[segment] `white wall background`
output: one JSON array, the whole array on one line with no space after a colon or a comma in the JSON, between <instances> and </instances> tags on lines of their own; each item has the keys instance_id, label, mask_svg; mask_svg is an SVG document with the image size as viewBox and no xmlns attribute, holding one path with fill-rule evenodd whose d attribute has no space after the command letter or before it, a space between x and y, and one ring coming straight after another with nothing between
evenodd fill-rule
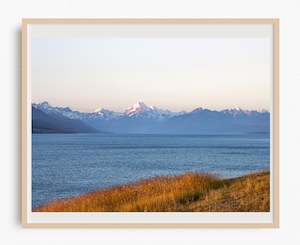
<instances>
[{"instance_id":1,"label":"white wall background","mask_svg":"<svg viewBox=\"0 0 300 245\"><path fill-rule=\"evenodd\" d=\"M0 75L0 116L1 140L0 183L1 190L0 211L0 244L7 244L84 244L90 244L94 242L98 244L165 244L169 243L176 244L237 244L297 244L300 240L299 234L300 230L300 174L299 144L300 130L299 96L300 86L300 0L250 0L246 1L236 0L181 0L148 0L112 0L108 1L100 0L25 0L12 0L0 2ZM181 229L173 230L167 229L153 230L81 229L22 229L19 220L19 179L20 175L19 160L19 140L20 70L20 30L21 18L40 18L51 18L55 17L76 18L126 18L172 18L257 18L276 17L281 18L281 164L281 229L275 229Z\"/></svg>"}]
</instances>

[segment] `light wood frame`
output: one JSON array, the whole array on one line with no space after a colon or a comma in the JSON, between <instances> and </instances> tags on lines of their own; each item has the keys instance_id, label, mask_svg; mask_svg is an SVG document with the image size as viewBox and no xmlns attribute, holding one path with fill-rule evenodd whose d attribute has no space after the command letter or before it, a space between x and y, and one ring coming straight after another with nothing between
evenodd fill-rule
<instances>
[{"instance_id":1,"label":"light wood frame","mask_svg":"<svg viewBox=\"0 0 300 245\"><path fill-rule=\"evenodd\" d=\"M23 19L22 24L22 56L21 60L22 64L21 98L21 222L23 227L50 228L102 228L279 228L279 205L280 201L279 196L279 19ZM27 60L27 32L29 24L271 24L273 27L273 167L272 171L273 181L273 223L193 223L157 223L153 224L145 223L119 223L117 224L111 223L100 224L92 223L29 223L27 219L27 158L27 139L28 135L27 128L27 121L28 117L27 106L27 71L28 67Z\"/></svg>"}]
</instances>

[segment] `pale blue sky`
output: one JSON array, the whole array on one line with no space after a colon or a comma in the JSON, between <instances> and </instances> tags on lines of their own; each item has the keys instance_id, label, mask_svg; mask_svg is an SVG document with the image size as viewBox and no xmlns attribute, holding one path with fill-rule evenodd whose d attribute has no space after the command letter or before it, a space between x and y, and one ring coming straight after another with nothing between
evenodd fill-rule
<instances>
[{"instance_id":1,"label":"pale blue sky","mask_svg":"<svg viewBox=\"0 0 300 245\"><path fill-rule=\"evenodd\" d=\"M52 35L50 31L45 35L32 35L30 42L30 56L32 91L32 101L39 102L46 100L55 105L67 106L83 111L91 111L100 107L121 111L138 101L143 101L147 104L176 111L191 110L199 106L214 109L219 109L239 107L246 109L270 109L271 101L272 66L272 44L268 29L264 35L242 36L237 35L228 36L216 35L217 29L214 34L209 33L205 36L181 35L159 37L159 35L139 36L138 32L133 35L109 35L105 36L92 35L77 31L75 35L67 35L59 31Z\"/></svg>"}]
</instances>

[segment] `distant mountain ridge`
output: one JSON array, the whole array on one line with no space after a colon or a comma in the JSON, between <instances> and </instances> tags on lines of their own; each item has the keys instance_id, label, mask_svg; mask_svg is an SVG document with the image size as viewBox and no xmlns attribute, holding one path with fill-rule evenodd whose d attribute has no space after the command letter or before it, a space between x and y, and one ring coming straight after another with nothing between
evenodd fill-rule
<instances>
[{"instance_id":1,"label":"distant mountain ridge","mask_svg":"<svg viewBox=\"0 0 300 245\"><path fill-rule=\"evenodd\" d=\"M80 121L89 128L91 132L102 131L100 132L123 133L158 134L229 134L252 133L268 133L270 130L270 113L267 111L243 110L239 108L233 109L228 109L219 111L206 109L200 107L188 112L174 112L162 109L152 106L148 106L144 103L139 101L127 109L123 112L116 112L106 109L101 108L91 112L81 112L73 110L68 107L57 107L51 106L48 102L44 102L37 104L33 103L32 107L52 117L63 117L68 119Z\"/></svg>"},{"instance_id":2,"label":"distant mountain ridge","mask_svg":"<svg viewBox=\"0 0 300 245\"><path fill-rule=\"evenodd\" d=\"M46 113L43 111L33 106L32 107L32 132L35 133L95 133L98 131L97 130L85 124L85 123L78 119L73 119L69 118L57 113L57 114Z\"/></svg>"}]
</instances>

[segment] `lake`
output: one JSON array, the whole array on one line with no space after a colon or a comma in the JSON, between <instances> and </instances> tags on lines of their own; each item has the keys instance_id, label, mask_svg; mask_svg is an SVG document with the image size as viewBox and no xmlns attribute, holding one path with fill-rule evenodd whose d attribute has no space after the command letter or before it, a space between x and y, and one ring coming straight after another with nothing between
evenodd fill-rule
<instances>
[{"instance_id":1,"label":"lake","mask_svg":"<svg viewBox=\"0 0 300 245\"><path fill-rule=\"evenodd\" d=\"M136 181L140 179L164 175L174 175L190 171L205 172L216 174L223 177L234 177L261 170L269 169L270 163L270 134L224 135L128 135L106 134L32 134L32 206L36 207L56 199L74 196L99 189Z\"/></svg>"}]
</instances>

